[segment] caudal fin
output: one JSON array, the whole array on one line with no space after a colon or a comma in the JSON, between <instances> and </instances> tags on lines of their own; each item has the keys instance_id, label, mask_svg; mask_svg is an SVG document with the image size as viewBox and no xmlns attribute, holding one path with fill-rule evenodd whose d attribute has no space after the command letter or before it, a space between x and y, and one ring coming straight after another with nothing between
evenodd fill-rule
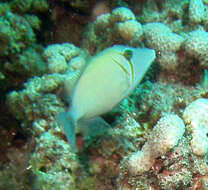
<instances>
[{"instance_id":1,"label":"caudal fin","mask_svg":"<svg viewBox=\"0 0 208 190\"><path fill-rule=\"evenodd\" d=\"M75 133L76 123L71 115L71 113L69 112L62 112L58 114L57 117L58 122L61 124L64 130L71 147L72 151L75 152L76 152L76 137Z\"/></svg>"}]
</instances>

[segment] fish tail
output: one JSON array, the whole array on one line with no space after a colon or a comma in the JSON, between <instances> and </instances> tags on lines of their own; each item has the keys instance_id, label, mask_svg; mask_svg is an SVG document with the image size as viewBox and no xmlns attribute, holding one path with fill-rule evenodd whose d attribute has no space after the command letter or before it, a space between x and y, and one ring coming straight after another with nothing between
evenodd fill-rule
<instances>
[{"instance_id":1,"label":"fish tail","mask_svg":"<svg viewBox=\"0 0 208 190\"><path fill-rule=\"evenodd\" d=\"M74 120L71 112L61 112L57 115L57 119L58 121L62 126L64 130L68 141L69 141L71 148L73 152L76 152L76 137L75 133L76 125L76 121Z\"/></svg>"}]
</instances>

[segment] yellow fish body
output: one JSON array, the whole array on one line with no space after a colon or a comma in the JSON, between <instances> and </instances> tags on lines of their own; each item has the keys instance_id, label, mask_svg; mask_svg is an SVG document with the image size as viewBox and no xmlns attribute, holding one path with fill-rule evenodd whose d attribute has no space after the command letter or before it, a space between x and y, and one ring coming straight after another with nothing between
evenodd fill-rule
<instances>
[{"instance_id":1,"label":"yellow fish body","mask_svg":"<svg viewBox=\"0 0 208 190\"><path fill-rule=\"evenodd\" d=\"M149 67L155 58L155 51L151 49L143 48L134 48L126 46L118 45L114 46L106 49L96 55L90 59L88 65L82 74L75 87L73 91L70 110L67 112L63 112L58 115L58 119L65 131L67 137L71 145L72 150L75 151L76 147L75 131L78 121L82 119L90 119L105 113L111 110L115 106L132 91L135 87L141 80Z\"/></svg>"}]
</instances>

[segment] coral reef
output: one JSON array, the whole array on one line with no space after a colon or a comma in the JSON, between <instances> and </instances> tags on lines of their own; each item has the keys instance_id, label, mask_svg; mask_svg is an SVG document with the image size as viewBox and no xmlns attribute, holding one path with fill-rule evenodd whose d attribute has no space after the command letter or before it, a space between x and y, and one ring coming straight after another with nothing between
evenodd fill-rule
<instances>
[{"instance_id":1,"label":"coral reef","mask_svg":"<svg viewBox=\"0 0 208 190\"><path fill-rule=\"evenodd\" d=\"M170 70L174 71L177 67L179 63L178 56L176 55L176 51L178 51L181 47L183 43L184 39L183 37L179 35L172 32L170 28L169 28L165 25L161 23L149 23L145 25L144 25L143 29L144 33L144 37L146 45L154 49L158 52L159 56L158 61L162 66L163 69Z\"/></svg>"},{"instance_id":2,"label":"coral reef","mask_svg":"<svg viewBox=\"0 0 208 190\"><path fill-rule=\"evenodd\" d=\"M37 176L36 183L37 188L49 189L53 186L54 189L73 189L75 176L72 175L75 174L75 170L79 167L79 163L74 154L70 151L69 144L60 139L59 135L60 131L59 130L50 130L47 132L43 133L37 141L37 146L30 161L31 168Z\"/></svg>"},{"instance_id":3,"label":"coral reef","mask_svg":"<svg viewBox=\"0 0 208 190\"><path fill-rule=\"evenodd\" d=\"M35 35L29 23L22 17L15 14L11 12L7 12L6 15L1 17L0 23L1 25L0 38L2 42L1 49L1 56L6 56L10 53L14 54L22 51L35 42Z\"/></svg>"},{"instance_id":4,"label":"coral reef","mask_svg":"<svg viewBox=\"0 0 208 190\"><path fill-rule=\"evenodd\" d=\"M142 148L142 150L131 155L128 161L127 167L129 171L132 175L141 174L149 170L154 164L156 158L161 156L165 154L171 149L175 146L182 137L185 131L185 127L183 122L181 118L180 118L176 115L172 114L168 114L161 118L153 129L147 141Z\"/></svg>"},{"instance_id":5,"label":"coral reef","mask_svg":"<svg viewBox=\"0 0 208 190\"><path fill-rule=\"evenodd\" d=\"M64 85L64 83L67 83L67 87L66 91L70 92L73 88L78 78L79 74L82 70L85 64L86 52L82 51L78 48L68 43L60 45L54 45L48 46L45 50L43 54L48 64L49 72L52 74L47 74L43 76L39 77L34 77L30 80L24 83L25 88L21 91L13 91L7 95L7 103L10 108L11 113L18 119L23 121L22 125L23 129L27 129L31 124L31 122L34 123L34 129L29 129L33 134L40 135L38 131L42 128L47 127L47 121L45 125L43 120L54 120L57 113L63 110L63 104L57 96L53 92L57 89Z\"/></svg>"},{"instance_id":6,"label":"coral reef","mask_svg":"<svg viewBox=\"0 0 208 190\"><path fill-rule=\"evenodd\" d=\"M12 12L8 11L3 14L0 19L0 23L1 27L0 32L0 42L1 40L0 55L1 61L2 63L0 68L0 72L2 76L0 80L0 84L7 84L3 87L7 90L12 87L20 87L24 81L28 78L32 76L39 76L46 72L47 72L47 64L44 62L41 54L43 49L42 45L37 43L36 39L35 30L40 30L40 19L36 16L28 15L28 14L24 17ZM19 81L14 79L19 76L21 76ZM13 76L18 75L15 77Z\"/></svg>"},{"instance_id":7,"label":"coral reef","mask_svg":"<svg viewBox=\"0 0 208 190\"><path fill-rule=\"evenodd\" d=\"M44 12L48 10L49 8L49 6L46 0L14 0L9 3L9 6L12 12L23 13L30 12L28 11L37 12Z\"/></svg>"},{"instance_id":8,"label":"coral reef","mask_svg":"<svg viewBox=\"0 0 208 190\"><path fill-rule=\"evenodd\" d=\"M1 139L0 158L0 189L4 190L11 189L41 189L45 190L56 189L84 190L89 189L98 190L144 190L148 189L161 190L206 190L208 182L208 119L208 70L208 0L144 0L140 1L132 0L101 1L91 0L56 1L52 0L14 0L0 2L0 93L0 135ZM115 44L121 44L136 47L144 47L156 49L157 58L142 82L135 90L110 112L102 116L111 126L107 129L102 127L92 126L88 132L84 135L81 130L77 131L77 144L78 150L76 154L72 152L63 130L56 120L57 114L65 110L70 102L70 97L75 84L92 55Z\"/></svg>"},{"instance_id":9,"label":"coral reef","mask_svg":"<svg viewBox=\"0 0 208 190\"><path fill-rule=\"evenodd\" d=\"M208 99L201 98L196 100L187 106L184 111L183 116L184 120L187 124L187 130L192 133L192 136L191 145L193 153L199 156L204 156L207 154L208 148L208 141L207 137L208 131L208 116L207 118L208 112Z\"/></svg>"},{"instance_id":10,"label":"coral reef","mask_svg":"<svg viewBox=\"0 0 208 190\"><path fill-rule=\"evenodd\" d=\"M80 49L71 44L66 43L62 44L63 45L57 44L51 45L46 48L43 53L43 55L46 60L48 64L48 69L50 73L61 73L65 72L68 68L70 71L76 70L80 70L81 71L85 65L85 59L87 57L87 53L85 58L84 51L82 53ZM73 61L71 61L72 58L76 57L76 62L73 58ZM79 56L81 53L83 55L78 57ZM70 68L67 67L69 67L70 64ZM71 63L74 62L76 63ZM79 62L78 60L79 58Z\"/></svg>"},{"instance_id":11,"label":"coral reef","mask_svg":"<svg viewBox=\"0 0 208 190\"><path fill-rule=\"evenodd\" d=\"M199 23L203 20L205 9L204 5L202 0L190 0L189 5L189 16L190 22L195 23Z\"/></svg>"},{"instance_id":12,"label":"coral reef","mask_svg":"<svg viewBox=\"0 0 208 190\"><path fill-rule=\"evenodd\" d=\"M95 52L110 46L113 44L118 43L122 43L132 45L138 45L141 40L142 34L142 29L141 24L137 21L136 21L134 13L129 9L128 8L120 7L122 8L117 8L112 11L112 13L110 13L104 14L100 16L91 24L87 27L87 30L84 35L82 45L83 47L88 49L91 53Z\"/></svg>"},{"instance_id":13,"label":"coral reef","mask_svg":"<svg viewBox=\"0 0 208 190\"><path fill-rule=\"evenodd\" d=\"M208 67L207 63L208 57L207 53L208 37L208 32L207 32L203 30L194 30L187 35L189 35L186 40L184 46L185 46L185 50L188 55L198 60L199 60L201 66L205 68L207 68Z\"/></svg>"},{"instance_id":14,"label":"coral reef","mask_svg":"<svg viewBox=\"0 0 208 190\"><path fill-rule=\"evenodd\" d=\"M31 159L31 155L34 149L35 145L34 138L29 139L26 144L23 140L19 138L19 143L17 140L14 144L14 141L7 150L6 154L0 156L5 158L3 163L1 158L0 166L1 168L0 177L0 189L4 190L11 189L17 190L17 189L21 190L26 189L35 189L35 180L36 176L31 170L31 168L29 164L29 160Z\"/></svg>"}]
</instances>

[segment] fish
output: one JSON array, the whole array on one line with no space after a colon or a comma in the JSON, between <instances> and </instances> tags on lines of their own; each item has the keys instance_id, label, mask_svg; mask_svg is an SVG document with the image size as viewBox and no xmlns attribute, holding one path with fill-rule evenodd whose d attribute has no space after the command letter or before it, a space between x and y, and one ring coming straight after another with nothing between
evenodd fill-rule
<instances>
[{"instance_id":1,"label":"fish","mask_svg":"<svg viewBox=\"0 0 208 190\"><path fill-rule=\"evenodd\" d=\"M70 105L69 110L65 112L61 112L57 115L57 119L63 128L70 145L73 152L76 152L76 136L75 134L77 126L84 121L86 121L88 126L94 123L100 123L101 119L97 119L97 117L110 111L132 92L139 83L154 60L156 56L154 49L142 48L136 48L123 45L115 45L100 52L89 59L86 67L77 82L73 90L71 100L68 101Z\"/></svg>"}]
</instances>

